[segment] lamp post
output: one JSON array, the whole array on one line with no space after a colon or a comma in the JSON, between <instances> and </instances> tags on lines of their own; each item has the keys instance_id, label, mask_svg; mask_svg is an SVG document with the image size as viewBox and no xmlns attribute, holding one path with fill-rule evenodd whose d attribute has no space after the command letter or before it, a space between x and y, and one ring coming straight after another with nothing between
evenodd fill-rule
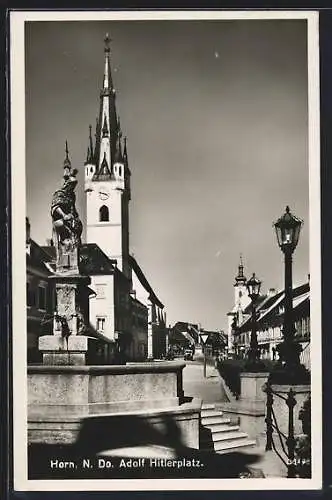
<instances>
[{"instance_id":1,"label":"lamp post","mask_svg":"<svg viewBox=\"0 0 332 500\"><path fill-rule=\"evenodd\" d=\"M257 298L259 297L261 285L261 281L256 277L255 273L253 273L252 277L248 280L246 286L247 286L248 294L251 300L251 307L252 311L251 322L251 329L250 346L248 352L248 356L246 364L246 369L249 369L251 371L258 371L264 368L264 364L260 360L260 351L257 338L257 323L256 308Z\"/></svg>"},{"instance_id":2,"label":"lamp post","mask_svg":"<svg viewBox=\"0 0 332 500\"><path fill-rule=\"evenodd\" d=\"M303 221L292 214L288 205L284 214L274 223L278 244L284 254L285 262L284 291L284 310L283 333L283 341L277 348L279 356L279 362L277 368L271 375L271 379L277 383L304 383L310 374L300 362L300 358L301 346L295 342L295 335L296 331L293 319L293 301L292 278L292 255L297 246Z\"/></svg>"}]
</instances>

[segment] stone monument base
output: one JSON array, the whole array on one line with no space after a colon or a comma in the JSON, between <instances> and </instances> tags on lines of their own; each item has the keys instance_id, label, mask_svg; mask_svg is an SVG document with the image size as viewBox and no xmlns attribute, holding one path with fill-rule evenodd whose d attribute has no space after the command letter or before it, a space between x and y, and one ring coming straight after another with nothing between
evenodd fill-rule
<instances>
[{"instance_id":1,"label":"stone monument base","mask_svg":"<svg viewBox=\"0 0 332 500\"><path fill-rule=\"evenodd\" d=\"M201 400L184 401L182 382L182 371L186 364L174 361L121 365L94 366L42 365L28 367L28 443L71 444L77 439L83 424L92 427L97 418L102 422L109 422L109 433L114 423L113 438L117 437L119 431L115 430L121 416L123 424L126 418L130 425L137 424L142 428L160 427L160 432L167 428L173 436L177 435L186 446L199 449L199 420ZM122 426L120 439L126 445L126 427Z\"/></svg>"},{"instance_id":2,"label":"stone monument base","mask_svg":"<svg viewBox=\"0 0 332 500\"><path fill-rule=\"evenodd\" d=\"M92 348L92 344L96 343L97 339L91 337L80 335L71 335L67 338L57 335L44 335L39 338L39 350L43 356L43 365L86 365L86 357L88 350Z\"/></svg>"}]
</instances>

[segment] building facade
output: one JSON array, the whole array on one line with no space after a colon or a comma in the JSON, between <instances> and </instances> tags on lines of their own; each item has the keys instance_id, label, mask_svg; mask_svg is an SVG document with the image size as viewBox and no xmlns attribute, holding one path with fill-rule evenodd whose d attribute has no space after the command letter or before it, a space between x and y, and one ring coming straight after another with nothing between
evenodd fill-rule
<instances>
[{"instance_id":1,"label":"building facade","mask_svg":"<svg viewBox=\"0 0 332 500\"><path fill-rule=\"evenodd\" d=\"M45 334L51 334L53 325L53 313L55 306L55 289L54 284L50 276L52 271L49 265L51 259L47 253L31 238L31 228L29 219L26 217L26 277L27 331L27 363L37 363L41 361L41 356L38 350L38 340L40 335Z\"/></svg>"},{"instance_id":2,"label":"building facade","mask_svg":"<svg viewBox=\"0 0 332 500\"><path fill-rule=\"evenodd\" d=\"M272 287L267 294L258 296L256 307L256 326L257 338L260 349L262 359L276 360L278 356L277 351L278 344L282 342L283 338L282 333L284 317L284 290L278 292ZM295 327L295 341L299 343L302 349L301 358L301 362L310 370L310 283L308 282L293 288L293 319ZM239 313L238 302L227 316L232 319L228 336L228 347L231 341L231 349L227 351L239 357L245 358L249 349L252 329L250 300L248 296L249 302Z\"/></svg>"}]
</instances>

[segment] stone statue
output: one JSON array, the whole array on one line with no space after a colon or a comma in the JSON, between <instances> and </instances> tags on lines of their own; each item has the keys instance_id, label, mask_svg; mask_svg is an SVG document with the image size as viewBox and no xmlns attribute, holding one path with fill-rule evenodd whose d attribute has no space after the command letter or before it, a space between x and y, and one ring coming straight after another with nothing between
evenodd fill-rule
<instances>
[{"instance_id":1,"label":"stone statue","mask_svg":"<svg viewBox=\"0 0 332 500\"><path fill-rule=\"evenodd\" d=\"M70 269L77 269L78 265L78 249L81 244L81 236L83 227L76 208L76 199L75 190L77 183L76 177L77 173L76 169L71 170L71 164L68 155L68 150L66 144L66 158L64 164L64 182L62 188L56 191L53 195L51 206L51 212L53 227L54 237L57 255L57 270Z\"/></svg>"},{"instance_id":2,"label":"stone statue","mask_svg":"<svg viewBox=\"0 0 332 500\"><path fill-rule=\"evenodd\" d=\"M64 246L66 249L71 250L78 247L81 243L82 223L77 212L75 204L76 203L75 188L77 184L76 173L77 175L77 170L75 168L70 176L65 176L63 187L55 192L52 199L51 212L53 223L53 227L57 236L58 243Z\"/></svg>"}]
</instances>

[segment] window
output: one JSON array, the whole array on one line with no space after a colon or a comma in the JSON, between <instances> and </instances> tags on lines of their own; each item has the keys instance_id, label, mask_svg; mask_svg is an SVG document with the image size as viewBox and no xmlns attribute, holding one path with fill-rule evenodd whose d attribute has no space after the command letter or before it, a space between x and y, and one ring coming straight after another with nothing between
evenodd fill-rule
<instances>
[{"instance_id":1,"label":"window","mask_svg":"<svg viewBox=\"0 0 332 500\"><path fill-rule=\"evenodd\" d=\"M122 169L120 165L119 168L119 176L122 176Z\"/></svg>"},{"instance_id":2,"label":"window","mask_svg":"<svg viewBox=\"0 0 332 500\"><path fill-rule=\"evenodd\" d=\"M27 306L30 307L35 307L36 305L36 294L35 290L32 287L30 283L26 283L26 288L27 302Z\"/></svg>"},{"instance_id":3,"label":"window","mask_svg":"<svg viewBox=\"0 0 332 500\"><path fill-rule=\"evenodd\" d=\"M97 318L97 330L100 331L104 331L105 329L105 325L106 319L104 318L99 318L101 317Z\"/></svg>"},{"instance_id":4,"label":"window","mask_svg":"<svg viewBox=\"0 0 332 500\"><path fill-rule=\"evenodd\" d=\"M46 288L43 286L38 286L38 309L42 310L46 310Z\"/></svg>"},{"instance_id":5,"label":"window","mask_svg":"<svg viewBox=\"0 0 332 500\"><path fill-rule=\"evenodd\" d=\"M99 214L99 220L100 222L104 222L109 221L109 210L107 206L104 205L100 207Z\"/></svg>"}]
</instances>

